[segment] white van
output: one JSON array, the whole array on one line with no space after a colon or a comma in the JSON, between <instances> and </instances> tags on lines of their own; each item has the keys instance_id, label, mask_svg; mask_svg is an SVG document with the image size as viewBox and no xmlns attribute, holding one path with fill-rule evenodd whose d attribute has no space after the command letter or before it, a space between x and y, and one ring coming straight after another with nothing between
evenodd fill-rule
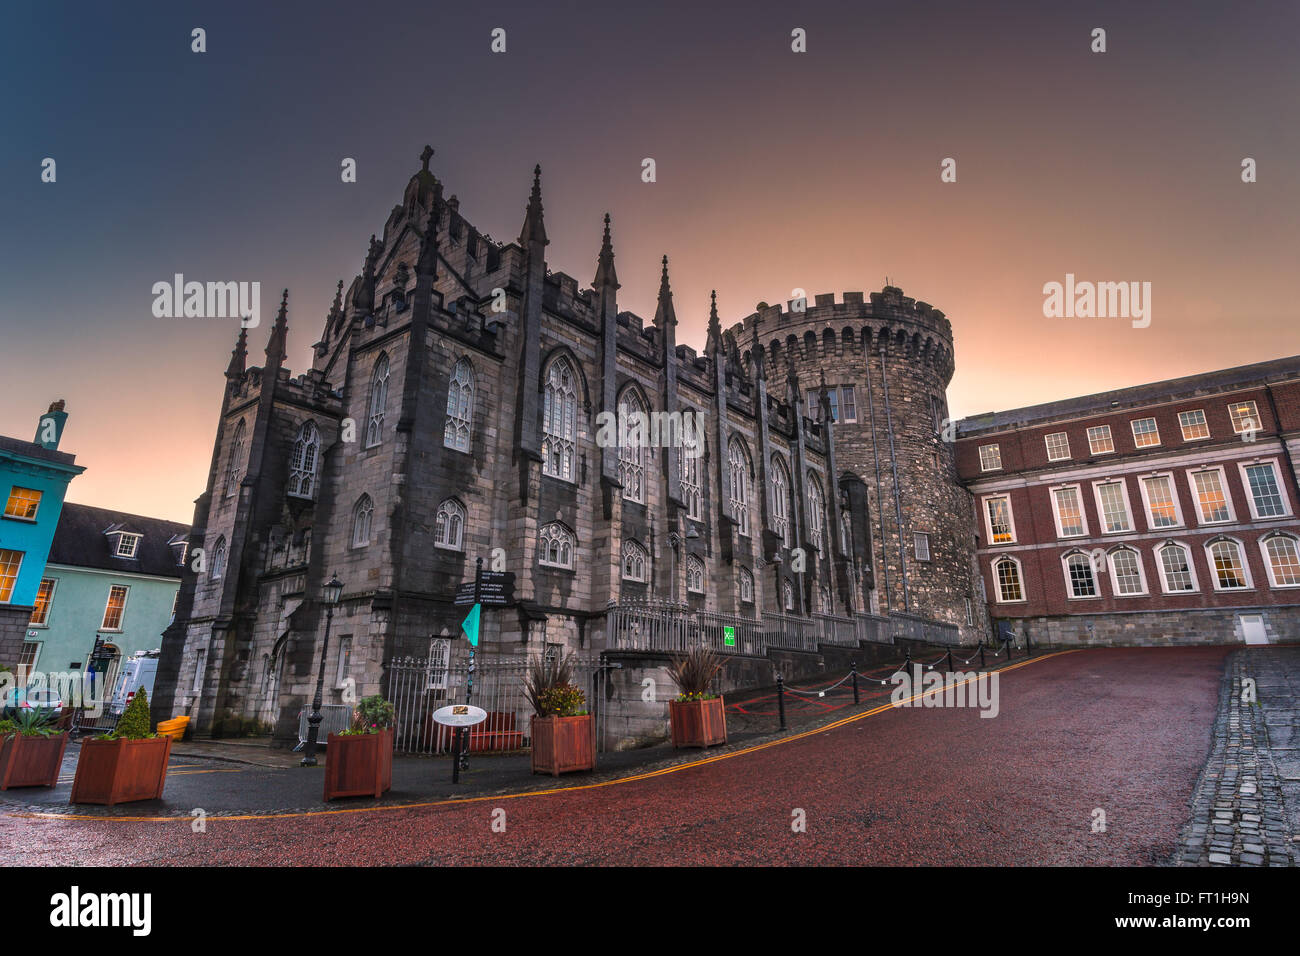
<instances>
[{"instance_id":1,"label":"white van","mask_svg":"<svg viewBox=\"0 0 1300 956\"><path fill-rule=\"evenodd\" d=\"M139 688L143 686L148 696L152 698L160 651L156 649L151 651L141 651L124 662L119 669L108 707L109 714L120 717Z\"/></svg>"}]
</instances>

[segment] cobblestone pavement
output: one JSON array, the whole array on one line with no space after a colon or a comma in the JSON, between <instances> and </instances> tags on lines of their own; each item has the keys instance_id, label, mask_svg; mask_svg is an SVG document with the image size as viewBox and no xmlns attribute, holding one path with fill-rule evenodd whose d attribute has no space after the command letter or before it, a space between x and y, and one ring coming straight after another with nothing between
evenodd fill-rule
<instances>
[{"instance_id":1,"label":"cobblestone pavement","mask_svg":"<svg viewBox=\"0 0 1300 956\"><path fill-rule=\"evenodd\" d=\"M1300 832L1300 646L1247 648L1233 652L1225 668L1210 755L1193 797L1193 815L1184 833L1178 861L1180 865L1241 866L1286 866L1300 864L1300 847L1295 838Z\"/></svg>"},{"instance_id":2,"label":"cobblestone pavement","mask_svg":"<svg viewBox=\"0 0 1300 956\"><path fill-rule=\"evenodd\" d=\"M867 702L847 720L731 756L709 753L702 761L602 783L582 774L559 779L550 793L510 794L418 807L343 807L273 818L211 818L199 832L186 820L73 819L0 812L0 841L10 862L103 865L343 864L504 865L695 865L800 864L910 865L1163 865L1175 857L1195 786L1209 748L1226 648L1087 650L1041 658L1000 673L1000 712L990 720L971 707L872 708ZM192 780L244 781L250 773L200 775ZM1095 828L1099 808L1108 825Z\"/></svg>"}]
</instances>

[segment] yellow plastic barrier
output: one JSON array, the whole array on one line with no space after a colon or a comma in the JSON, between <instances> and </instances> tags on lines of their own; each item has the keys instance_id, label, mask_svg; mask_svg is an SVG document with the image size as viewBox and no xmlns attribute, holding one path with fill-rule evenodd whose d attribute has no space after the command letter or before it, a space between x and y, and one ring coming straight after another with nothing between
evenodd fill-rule
<instances>
[{"instance_id":1,"label":"yellow plastic barrier","mask_svg":"<svg viewBox=\"0 0 1300 956\"><path fill-rule=\"evenodd\" d=\"M170 737L174 739L181 739L190 720L190 716L181 716L165 721L160 721L157 726L157 732L161 735Z\"/></svg>"}]
</instances>

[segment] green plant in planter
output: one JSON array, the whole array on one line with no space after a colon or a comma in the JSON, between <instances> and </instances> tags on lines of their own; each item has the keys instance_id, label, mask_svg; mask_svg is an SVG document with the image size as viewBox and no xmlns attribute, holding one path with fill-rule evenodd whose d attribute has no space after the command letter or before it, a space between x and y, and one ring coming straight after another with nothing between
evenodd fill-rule
<instances>
[{"instance_id":1,"label":"green plant in planter","mask_svg":"<svg viewBox=\"0 0 1300 956\"><path fill-rule=\"evenodd\" d=\"M158 735L151 731L151 721L148 700L145 689L142 685L137 691L118 722L115 730L98 738L111 740L118 739L138 740L154 738Z\"/></svg>"},{"instance_id":2,"label":"green plant in planter","mask_svg":"<svg viewBox=\"0 0 1300 956\"><path fill-rule=\"evenodd\" d=\"M668 668L669 673L679 689L678 701L683 702L713 698L719 696L709 688L718 673L724 666L724 659L710 647L698 644L683 655L674 655Z\"/></svg>"},{"instance_id":3,"label":"green plant in planter","mask_svg":"<svg viewBox=\"0 0 1300 956\"><path fill-rule=\"evenodd\" d=\"M0 739L15 732L16 732L16 726L13 720L7 719L2 719L0 722Z\"/></svg>"},{"instance_id":4,"label":"green plant in planter","mask_svg":"<svg viewBox=\"0 0 1300 956\"><path fill-rule=\"evenodd\" d=\"M539 694L539 715L544 716L553 716L566 717L585 715L585 695L582 690L572 683L565 683L546 688Z\"/></svg>"},{"instance_id":5,"label":"green plant in planter","mask_svg":"<svg viewBox=\"0 0 1300 956\"><path fill-rule=\"evenodd\" d=\"M13 731L25 737L47 737L60 732L57 724L58 716L51 711L38 708L29 708L19 710L15 719L10 722L13 726Z\"/></svg>"},{"instance_id":6,"label":"green plant in planter","mask_svg":"<svg viewBox=\"0 0 1300 956\"><path fill-rule=\"evenodd\" d=\"M392 727L395 719L395 707L379 694L362 699L353 712L351 726L342 735L372 734Z\"/></svg>"},{"instance_id":7,"label":"green plant in planter","mask_svg":"<svg viewBox=\"0 0 1300 956\"><path fill-rule=\"evenodd\" d=\"M571 655L549 657L542 654L530 659L524 682L525 694L537 715L542 717L557 716L577 716L586 714L584 693L573 681L574 662Z\"/></svg>"}]
</instances>

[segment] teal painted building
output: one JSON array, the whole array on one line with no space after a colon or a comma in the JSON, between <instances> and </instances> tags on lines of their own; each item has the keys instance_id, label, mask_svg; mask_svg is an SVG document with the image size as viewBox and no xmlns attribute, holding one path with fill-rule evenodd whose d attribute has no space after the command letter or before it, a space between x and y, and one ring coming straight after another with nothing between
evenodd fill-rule
<instances>
[{"instance_id":1,"label":"teal painted building","mask_svg":"<svg viewBox=\"0 0 1300 956\"><path fill-rule=\"evenodd\" d=\"M26 627L34 610L49 551L58 526L69 481L85 469L75 464L75 456L58 450L67 416L63 401L55 401L38 421L35 439L29 442L0 435L0 493L6 502L0 517L0 667L11 667L20 663Z\"/></svg>"},{"instance_id":2,"label":"teal painted building","mask_svg":"<svg viewBox=\"0 0 1300 956\"><path fill-rule=\"evenodd\" d=\"M25 636L22 660L34 670L53 672L94 670L106 688L110 688L121 663L138 652L155 650L161 647L161 633L171 622L185 560L189 528L183 524L72 503L65 504L37 590L35 605Z\"/></svg>"}]
</instances>

